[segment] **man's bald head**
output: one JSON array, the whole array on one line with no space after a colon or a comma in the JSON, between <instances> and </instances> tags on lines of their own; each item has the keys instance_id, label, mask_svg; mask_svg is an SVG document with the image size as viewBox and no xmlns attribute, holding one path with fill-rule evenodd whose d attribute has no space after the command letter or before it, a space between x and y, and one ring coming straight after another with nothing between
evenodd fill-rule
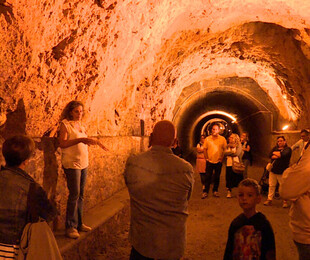
<instances>
[{"instance_id":1,"label":"man's bald head","mask_svg":"<svg viewBox=\"0 0 310 260\"><path fill-rule=\"evenodd\" d=\"M175 139L176 133L175 128L172 122L167 120L163 120L158 122L157 122L154 127L152 135L152 145L159 145L167 147L171 147Z\"/></svg>"}]
</instances>

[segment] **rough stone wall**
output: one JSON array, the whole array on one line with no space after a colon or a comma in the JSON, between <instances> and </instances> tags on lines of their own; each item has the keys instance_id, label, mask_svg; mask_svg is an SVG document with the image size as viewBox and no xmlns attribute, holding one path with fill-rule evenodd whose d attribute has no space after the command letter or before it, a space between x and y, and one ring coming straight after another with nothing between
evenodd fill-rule
<instances>
[{"instance_id":1,"label":"rough stone wall","mask_svg":"<svg viewBox=\"0 0 310 260\"><path fill-rule=\"evenodd\" d=\"M101 151L91 148L91 161L89 183L86 194L92 194L93 198L87 197L89 207L94 206L97 200L106 198L122 187L121 173L126 155L143 147L139 141L130 137L140 135L140 120L145 120L145 135L149 134L154 123L161 118L172 119L175 104L184 88L201 81L229 77L248 77L257 82L277 106L283 117L294 122L297 127L309 124L310 94L310 2L302 0L281 0L277 1L261 0L199 0L195 1L183 0L168 1L164 0L139 1L127 0L114 1L57 0L53 1L17 0L1 0L0 6L0 143L11 134L25 133L35 138L41 150L30 164L29 171L42 183L59 205L62 216L66 193L65 184L59 162L59 155L48 138L54 136L62 109L70 101L76 99L83 101L87 114L85 121L89 136L99 136L113 153L106 153L103 158Z\"/></svg>"},{"instance_id":2,"label":"rough stone wall","mask_svg":"<svg viewBox=\"0 0 310 260\"><path fill-rule=\"evenodd\" d=\"M18 102L22 102L25 108L25 131L32 136L41 136L56 125L61 111L67 102L72 99L79 99L85 102L86 108L90 112L88 120L91 133L105 135L124 135L133 133L140 119L145 119L148 133L153 122L160 118L172 118L174 103L183 88L197 81L229 75L235 75L254 78L264 88L279 107L285 117L294 119L299 116L300 110L308 109L309 105L303 94L309 95L309 28L310 20L308 11L310 3L306 1L236 1L186 1L53 1L32 1L12 0L0 2L0 49L1 119L17 108Z\"/></svg>"}]
</instances>

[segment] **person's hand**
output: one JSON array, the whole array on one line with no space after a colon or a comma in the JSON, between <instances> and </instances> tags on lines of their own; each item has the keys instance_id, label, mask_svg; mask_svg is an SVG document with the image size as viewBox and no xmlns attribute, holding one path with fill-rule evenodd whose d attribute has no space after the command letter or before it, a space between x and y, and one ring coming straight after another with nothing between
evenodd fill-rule
<instances>
[{"instance_id":1,"label":"person's hand","mask_svg":"<svg viewBox=\"0 0 310 260\"><path fill-rule=\"evenodd\" d=\"M88 145L97 145L101 148L106 151L108 151L108 149L98 140L90 138L83 138L82 142Z\"/></svg>"}]
</instances>

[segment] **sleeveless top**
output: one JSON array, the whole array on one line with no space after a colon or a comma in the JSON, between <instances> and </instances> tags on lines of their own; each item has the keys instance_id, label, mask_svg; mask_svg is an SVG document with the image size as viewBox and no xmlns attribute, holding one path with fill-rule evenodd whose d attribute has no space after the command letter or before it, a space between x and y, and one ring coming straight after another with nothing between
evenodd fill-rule
<instances>
[{"instance_id":1,"label":"sleeveless top","mask_svg":"<svg viewBox=\"0 0 310 260\"><path fill-rule=\"evenodd\" d=\"M81 142L77 144L66 148L62 148L62 166L66 169L84 169L88 167L88 146L85 144ZM74 127L73 121L69 121L65 119L62 122L66 128L67 132L67 140L71 140L73 139L87 137L86 133L85 132L85 128L81 125L82 132L80 132L76 129Z\"/></svg>"}]
</instances>

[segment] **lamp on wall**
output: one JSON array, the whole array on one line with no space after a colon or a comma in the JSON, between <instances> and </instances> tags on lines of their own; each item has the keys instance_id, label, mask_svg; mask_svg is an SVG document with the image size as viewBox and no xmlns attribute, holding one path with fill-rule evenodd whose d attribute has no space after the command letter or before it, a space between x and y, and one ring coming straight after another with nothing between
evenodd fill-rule
<instances>
[{"instance_id":1,"label":"lamp on wall","mask_svg":"<svg viewBox=\"0 0 310 260\"><path fill-rule=\"evenodd\" d=\"M284 125L282 129L283 131L288 129L289 127L289 125L285 125L285 127Z\"/></svg>"}]
</instances>

